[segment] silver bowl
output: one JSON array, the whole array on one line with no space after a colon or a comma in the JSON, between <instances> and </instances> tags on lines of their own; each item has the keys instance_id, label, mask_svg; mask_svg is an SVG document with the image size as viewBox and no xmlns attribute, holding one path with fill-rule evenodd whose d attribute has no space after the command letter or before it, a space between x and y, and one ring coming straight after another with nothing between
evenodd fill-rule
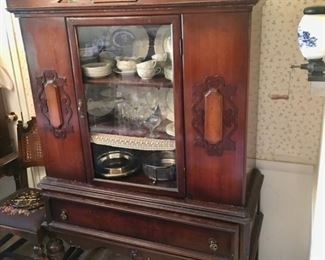
<instances>
[{"instance_id":1,"label":"silver bowl","mask_svg":"<svg viewBox=\"0 0 325 260\"><path fill-rule=\"evenodd\" d=\"M171 151L163 151L161 152L156 152L147 157L143 163L143 170L145 174L149 179L153 180L154 183L158 181L172 181L176 179L176 164L175 153Z\"/></svg>"},{"instance_id":2,"label":"silver bowl","mask_svg":"<svg viewBox=\"0 0 325 260\"><path fill-rule=\"evenodd\" d=\"M128 176L135 173L139 167L139 164L136 158L132 153L125 151L111 151L100 155L97 157L96 162L97 167L102 171L96 174L101 175L99 176L106 178L116 178Z\"/></svg>"}]
</instances>

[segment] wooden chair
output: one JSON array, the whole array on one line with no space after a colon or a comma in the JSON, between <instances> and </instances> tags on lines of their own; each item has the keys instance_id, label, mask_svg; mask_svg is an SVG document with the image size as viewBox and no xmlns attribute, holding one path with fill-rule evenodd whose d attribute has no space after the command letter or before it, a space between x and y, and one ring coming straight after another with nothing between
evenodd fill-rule
<instances>
[{"instance_id":1,"label":"wooden chair","mask_svg":"<svg viewBox=\"0 0 325 260\"><path fill-rule=\"evenodd\" d=\"M41 226L42 223L45 219L45 211L43 207L32 210L18 209L17 205L13 205L13 200L17 202L17 196L24 194L38 192L34 189L25 188L17 191L1 201L0 202L0 231L10 232L0 240L0 246L8 241L14 234L20 236L22 240L17 240L18 244L22 244L28 240L29 241L34 244L34 259L43 259L44 257L42 241L43 242L44 231ZM35 118L32 118L27 124L27 128L23 127L23 123L19 121L17 126L18 142L18 156L19 166L23 169L34 166L39 166L43 165L43 156ZM8 249L2 252L3 256L8 254ZM1 252L0 254L0 260L1 258Z\"/></svg>"}]
</instances>

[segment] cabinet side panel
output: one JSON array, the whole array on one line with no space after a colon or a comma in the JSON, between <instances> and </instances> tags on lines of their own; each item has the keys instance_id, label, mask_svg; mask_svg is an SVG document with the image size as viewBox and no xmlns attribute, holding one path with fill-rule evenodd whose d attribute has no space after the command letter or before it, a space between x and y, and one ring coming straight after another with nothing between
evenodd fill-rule
<instances>
[{"instance_id":1,"label":"cabinet side panel","mask_svg":"<svg viewBox=\"0 0 325 260\"><path fill-rule=\"evenodd\" d=\"M38 125L42 143L42 148L44 152L46 169L47 175L53 177L81 181L85 181L84 169L80 134L74 86L71 69L70 54L68 45L65 21L63 17L56 17L52 18L20 18L27 58ZM54 103L59 101L56 108L61 110L63 120L61 125L52 124L48 113L51 109L47 107ZM44 89L50 83L56 88L57 100L46 100L51 98L47 96Z\"/></svg>"},{"instance_id":2,"label":"cabinet side panel","mask_svg":"<svg viewBox=\"0 0 325 260\"><path fill-rule=\"evenodd\" d=\"M249 13L242 12L236 13L217 13L184 15L183 19L184 39L184 84L186 149L187 189L189 197L193 199L219 203L226 203L236 205L241 205L245 203L245 187L246 183L245 164L246 115L249 41ZM210 143L200 137L200 125L204 124L204 113L208 113L200 104L199 96L204 94L212 89L216 89L224 97L223 108L223 140L215 145Z\"/></svg>"}]
</instances>

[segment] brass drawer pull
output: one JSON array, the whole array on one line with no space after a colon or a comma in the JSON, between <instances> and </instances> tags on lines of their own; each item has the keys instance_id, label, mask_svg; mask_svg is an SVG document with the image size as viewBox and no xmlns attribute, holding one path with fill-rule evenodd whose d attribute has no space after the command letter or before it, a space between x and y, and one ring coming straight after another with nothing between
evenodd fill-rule
<instances>
[{"instance_id":1,"label":"brass drawer pull","mask_svg":"<svg viewBox=\"0 0 325 260\"><path fill-rule=\"evenodd\" d=\"M142 256L141 252L137 251L139 250L133 249L132 249L130 253L130 256L132 260L143 260L143 256Z\"/></svg>"},{"instance_id":2,"label":"brass drawer pull","mask_svg":"<svg viewBox=\"0 0 325 260\"><path fill-rule=\"evenodd\" d=\"M62 221L64 221L68 220L68 214L66 210L62 210L60 214L60 217Z\"/></svg>"},{"instance_id":3,"label":"brass drawer pull","mask_svg":"<svg viewBox=\"0 0 325 260\"><path fill-rule=\"evenodd\" d=\"M208 241L209 243L209 247L211 250L212 251L215 253L218 251L219 247L218 243L217 242L214 238L210 238Z\"/></svg>"}]
</instances>

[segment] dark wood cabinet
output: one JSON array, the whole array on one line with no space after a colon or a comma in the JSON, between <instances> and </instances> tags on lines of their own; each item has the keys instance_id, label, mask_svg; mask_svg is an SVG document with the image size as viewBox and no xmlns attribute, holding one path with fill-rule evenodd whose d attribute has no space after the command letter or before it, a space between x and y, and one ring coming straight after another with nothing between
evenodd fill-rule
<instances>
[{"instance_id":1,"label":"dark wood cabinet","mask_svg":"<svg viewBox=\"0 0 325 260\"><path fill-rule=\"evenodd\" d=\"M147 0L122 1L96 0L63 1L7 0L8 8L19 17L25 46L39 130L43 146L47 177L42 180L41 185L46 201L48 227L58 234L62 234L72 242L83 245L82 238L92 238L96 245L108 244L128 253L132 259L255 259L259 233L263 217L258 206L263 177L254 166L254 154L247 152L251 139L246 137L256 128L256 111L248 111L247 107L254 94L249 88L250 12L256 1L244 0L169 1Z\"/></svg>"}]
</instances>

